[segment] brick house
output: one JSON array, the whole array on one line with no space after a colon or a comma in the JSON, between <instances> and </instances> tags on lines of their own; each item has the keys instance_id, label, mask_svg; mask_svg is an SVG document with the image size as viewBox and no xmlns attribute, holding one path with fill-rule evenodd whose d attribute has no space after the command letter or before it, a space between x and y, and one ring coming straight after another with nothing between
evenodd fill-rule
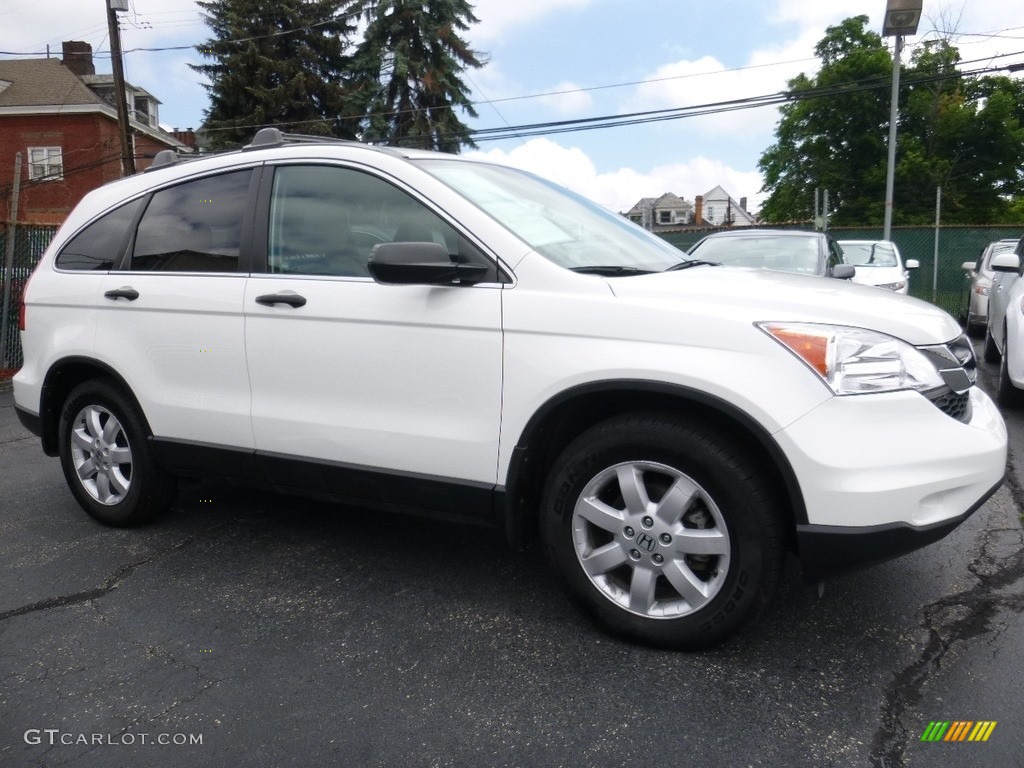
<instances>
[{"instance_id":1,"label":"brick house","mask_svg":"<svg viewBox=\"0 0 1024 768\"><path fill-rule=\"evenodd\" d=\"M120 142L112 76L95 74L90 44L78 42L65 42L62 58L0 60L0 221L9 221L16 152L22 152L22 163L18 223L59 224L86 193L121 176ZM137 170L144 170L158 151L165 149L184 150L186 145L158 127L158 100L141 88L126 84L131 132Z\"/></svg>"}]
</instances>

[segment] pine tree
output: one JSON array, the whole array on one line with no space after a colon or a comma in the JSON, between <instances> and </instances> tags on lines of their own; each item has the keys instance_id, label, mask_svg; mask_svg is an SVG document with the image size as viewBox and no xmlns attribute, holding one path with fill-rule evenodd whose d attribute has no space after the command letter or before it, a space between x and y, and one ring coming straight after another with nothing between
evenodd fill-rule
<instances>
[{"instance_id":1,"label":"pine tree","mask_svg":"<svg viewBox=\"0 0 1024 768\"><path fill-rule=\"evenodd\" d=\"M462 73L468 69L483 67L483 62L460 35L477 21L470 3L465 0L360 0L358 6L366 15L368 22L363 41L357 49L352 66L353 88L349 111L364 114L361 139L457 153L461 146L475 146L455 109L459 108L471 117L476 117Z\"/></svg>"},{"instance_id":2,"label":"pine tree","mask_svg":"<svg viewBox=\"0 0 1024 768\"><path fill-rule=\"evenodd\" d=\"M189 66L207 77L210 107L206 110L204 128L213 147L237 146L248 141L260 127L274 126L300 133L354 137L359 119L345 119L343 77L351 62L346 54L358 18L351 8L355 0L278 0L271 4L260 0L198 0L214 36L196 49L212 63Z\"/></svg>"}]
</instances>

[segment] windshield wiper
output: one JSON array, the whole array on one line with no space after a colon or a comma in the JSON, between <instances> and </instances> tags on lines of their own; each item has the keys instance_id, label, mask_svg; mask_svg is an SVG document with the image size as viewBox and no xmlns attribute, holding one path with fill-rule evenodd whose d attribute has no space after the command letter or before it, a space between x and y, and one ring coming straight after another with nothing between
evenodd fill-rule
<instances>
[{"instance_id":1,"label":"windshield wiper","mask_svg":"<svg viewBox=\"0 0 1024 768\"><path fill-rule=\"evenodd\" d=\"M591 274L609 276L614 276L644 274L652 274L651 270L625 266L613 265L590 265L570 268L574 272L585 274Z\"/></svg>"},{"instance_id":2,"label":"windshield wiper","mask_svg":"<svg viewBox=\"0 0 1024 768\"><path fill-rule=\"evenodd\" d=\"M671 266L664 270L666 272L682 270L697 266L722 266L722 263L696 259L694 260L687 260Z\"/></svg>"}]
</instances>

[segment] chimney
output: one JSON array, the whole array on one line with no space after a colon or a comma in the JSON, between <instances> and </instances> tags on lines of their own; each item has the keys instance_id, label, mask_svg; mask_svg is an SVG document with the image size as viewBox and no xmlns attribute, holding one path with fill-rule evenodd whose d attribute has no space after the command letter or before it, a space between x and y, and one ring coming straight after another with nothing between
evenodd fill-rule
<instances>
[{"instance_id":1,"label":"chimney","mask_svg":"<svg viewBox=\"0 0 1024 768\"><path fill-rule=\"evenodd\" d=\"M741 209L746 212L747 210L747 204L748 200L747 197L741 197L739 203Z\"/></svg>"},{"instance_id":2,"label":"chimney","mask_svg":"<svg viewBox=\"0 0 1024 768\"><path fill-rule=\"evenodd\" d=\"M89 43L80 41L63 41L62 46L63 63L72 72L80 77L87 75L95 75L95 70L92 47Z\"/></svg>"},{"instance_id":3,"label":"chimney","mask_svg":"<svg viewBox=\"0 0 1024 768\"><path fill-rule=\"evenodd\" d=\"M698 194L695 198L694 219L694 224L699 227L703 225L703 196Z\"/></svg>"}]
</instances>

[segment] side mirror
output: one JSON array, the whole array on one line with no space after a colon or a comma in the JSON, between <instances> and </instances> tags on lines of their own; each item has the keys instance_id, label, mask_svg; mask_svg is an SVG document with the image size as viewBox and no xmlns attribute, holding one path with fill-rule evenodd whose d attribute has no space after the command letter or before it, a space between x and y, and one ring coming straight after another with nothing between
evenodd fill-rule
<instances>
[{"instance_id":1,"label":"side mirror","mask_svg":"<svg viewBox=\"0 0 1024 768\"><path fill-rule=\"evenodd\" d=\"M831 268L830 276L837 279L850 279L854 277L856 273L855 265L845 264L837 264Z\"/></svg>"},{"instance_id":2,"label":"side mirror","mask_svg":"<svg viewBox=\"0 0 1024 768\"><path fill-rule=\"evenodd\" d=\"M915 259L908 259L905 263L905 269L916 269L920 267L920 262Z\"/></svg>"},{"instance_id":3,"label":"side mirror","mask_svg":"<svg viewBox=\"0 0 1024 768\"><path fill-rule=\"evenodd\" d=\"M1007 273L1014 273L1019 270L1020 264L1018 255L1014 253L1004 253L995 256L990 263L991 269L996 272Z\"/></svg>"},{"instance_id":4,"label":"side mirror","mask_svg":"<svg viewBox=\"0 0 1024 768\"><path fill-rule=\"evenodd\" d=\"M971 261L962 263L961 269L967 272L975 272L977 268L977 262ZM906 265L909 267L909 260Z\"/></svg>"},{"instance_id":5,"label":"side mirror","mask_svg":"<svg viewBox=\"0 0 1024 768\"><path fill-rule=\"evenodd\" d=\"M368 265L369 272L376 282L384 284L410 285L414 284L447 285L478 280L487 273L486 265L453 262L446 248L435 242L397 242L380 244L372 249Z\"/></svg>"}]
</instances>

